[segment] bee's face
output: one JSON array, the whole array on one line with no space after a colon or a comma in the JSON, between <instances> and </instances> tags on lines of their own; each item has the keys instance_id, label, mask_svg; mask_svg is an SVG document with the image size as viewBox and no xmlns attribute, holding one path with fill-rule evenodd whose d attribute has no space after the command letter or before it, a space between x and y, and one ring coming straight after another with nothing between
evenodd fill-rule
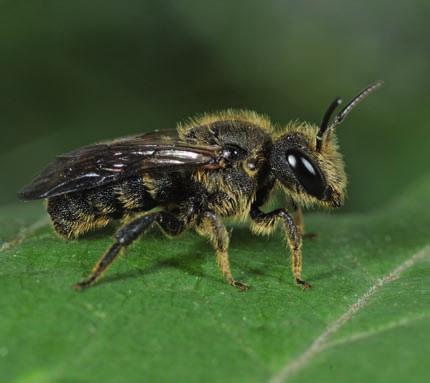
<instances>
[{"instance_id":1,"label":"bee's face","mask_svg":"<svg viewBox=\"0 0 430 383\"><path fill-rule=\"evenodd\" d=\"M337 207L343 204L345 191L346 179L343 162L333 139L329 141L320 153L315 149L315 129L306 125L296 125L292 130L275 141L272 151L270 160L272 169L279 182L284 186L296 201L306 204L312 204L316 203L324 206Z\"/></svg>"}]
</instances>

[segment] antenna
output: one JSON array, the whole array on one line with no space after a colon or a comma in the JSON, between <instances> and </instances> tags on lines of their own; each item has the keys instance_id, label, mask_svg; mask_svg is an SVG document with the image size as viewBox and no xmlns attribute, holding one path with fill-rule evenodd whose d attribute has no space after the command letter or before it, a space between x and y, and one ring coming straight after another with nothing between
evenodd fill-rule
<instances>
[{"instance_id":1,"label":"antenna","mask_svg":"<svg viewBox=\"0 0 430 383\"><path fill-rule=\"evenodd\" d=\"M316 138L316 147L318 151L320 151L324 134L328 130L333 129L340 124L341 124L348 114L363 100L371 93L375 90L379 88L383 85L383 81L377 81L367 86L365 89L364 89L356 96L348 102L346 106L336 115L333 121L330 125L328 124L331 116L336 108L341 103L341 99L337 98L332 102L324 115L321 125Z\"/></svg>"},{"instance_id":2,"label":"antenna","mask_svg":"<svg viewBox=\"0 0 430 383\"><path fill-rule=\"evenodd\" d=\"M342 101L338 96L329 106L324 115L318 132L316 138L316 145L317 151L320 151L324 134L328 127L329 121L336 108L342 103Z\"/></svg>"}]
</instances>

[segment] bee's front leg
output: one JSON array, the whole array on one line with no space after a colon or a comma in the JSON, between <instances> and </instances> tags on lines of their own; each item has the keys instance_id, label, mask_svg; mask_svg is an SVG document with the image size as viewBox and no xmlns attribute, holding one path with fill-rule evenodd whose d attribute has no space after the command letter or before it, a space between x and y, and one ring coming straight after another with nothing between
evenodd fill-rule
<instances>
[{"instance_id":1,"label":"bee's front leg","mask_svg":"<svg viewBox=\"0 0 430 383\"><path fill-rule=\"evenodd\" d=\"M301 251L302 243L302 238L301 233L296 224L292 216L284 209L277 209L268 213L264 213L257 207L252 207L250 214L253 221L254 220L252 230L258 233L271 232L275 227L277 220L280 219L283 221L287 241L292 255L292 272L297 284L302 285L304 289L312 287L309 283L303 280L301 276L302 266L302 255Z\"/></svg>"},{"instance_id":2,"label":"bee's front leg","mask_svg":"<svg viewBox=\"0 0 430 383\"><path fill-rule=\"evenodd\" d=\"M245 291L250 287L246 284L235 280L233 277L231 272L228 254L229 236L227 231L221 219L214 213L210 211L205 211L200 217L196 229L198 233L209 238L216 252L216 259L221 271L230 285L237 288L241 291Z\"/></svg>"},{"instance_id":3,"label":"bee's front leg","mask_svg":"<svg viewBox=\"0 0 430 383\"><path fill-rule=\"evenodd\" d=\"M313 238L311 239L318 237L318 234L314 232L306 233L304 229L304 225L303 214L301 207L293 200L292 201L292 205L294 216L294 221L303 238Z\"/></svg>"}]
</instances>

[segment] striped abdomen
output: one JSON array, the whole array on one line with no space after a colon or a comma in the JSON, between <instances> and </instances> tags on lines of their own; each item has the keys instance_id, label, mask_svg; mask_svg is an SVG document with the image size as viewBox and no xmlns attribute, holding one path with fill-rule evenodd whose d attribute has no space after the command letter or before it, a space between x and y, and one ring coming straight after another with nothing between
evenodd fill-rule
<instances>
[{"instance_id":1,"label":"striped abdomen","mask_svg":"<svg viewBox=\"0 0 430 383\"><path fill-rule=\"evenodd\" d=\"M104 227L112 220L121 218L128 214L135 212L149 210L155 207L157 203L151 196L149 192L150 188L144 177L133 177L120 182L82 191L75 192L54 197L48 199L47 210L51 217L55 230L61 235L68 238L76 237L92 229Z\"/></svg>"}]
</instances>

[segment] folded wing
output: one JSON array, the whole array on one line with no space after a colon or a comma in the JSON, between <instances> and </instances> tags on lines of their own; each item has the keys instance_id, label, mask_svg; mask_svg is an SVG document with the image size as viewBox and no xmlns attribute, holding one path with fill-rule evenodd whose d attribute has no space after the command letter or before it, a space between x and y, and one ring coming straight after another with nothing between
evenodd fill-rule
<instances>
[{"instance_id":1,"label":"folded wing","mask_svg":"<svg viewBox=\"0 0 430 383\"><path fill-rule=\"evenodd\" d=\"M140 174L154 172L167 172L188 169L200 168L215 169L222 167L221 160L221 148L217 146L205 146L179 140L175 134L157 133L143 135L123 138L114 141L87 146L55 158L31 184L22 189L19 193L20 199L29 200L47 198L80 190L90 189L111 183Z\"/></svg>"}]
</instances>

